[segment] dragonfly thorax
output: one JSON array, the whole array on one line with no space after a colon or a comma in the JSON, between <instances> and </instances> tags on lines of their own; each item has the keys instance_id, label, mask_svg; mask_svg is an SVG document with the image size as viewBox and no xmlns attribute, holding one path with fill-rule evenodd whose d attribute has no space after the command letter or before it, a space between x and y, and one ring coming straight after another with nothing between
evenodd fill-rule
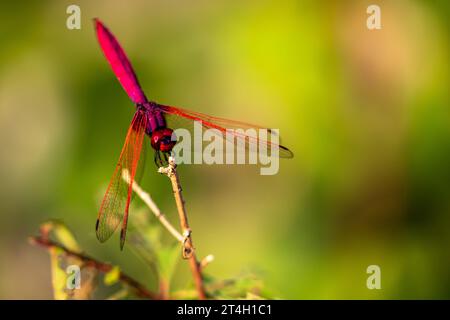
<instances>
[{"instance_id":1,"label":"dragonfly thorax","mask_svg":"<svg viewBox=\"0 0 450 320\"><path fill-rule=\"evenodd\" d=\"M169 128L160 128L158 129L153 131L151 137L151 144L154 149L158 151L165 152L170 152L176 143L177 142L175 137L173 134L173 130Z\"/></svg>"}]
</instances>

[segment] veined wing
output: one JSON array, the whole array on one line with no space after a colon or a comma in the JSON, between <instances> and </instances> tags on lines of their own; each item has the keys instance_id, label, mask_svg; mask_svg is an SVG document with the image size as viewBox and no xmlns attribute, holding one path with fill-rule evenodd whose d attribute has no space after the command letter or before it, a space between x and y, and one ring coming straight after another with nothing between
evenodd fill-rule
<instances>
[{"instance_id":1,"label":"veined wing","mask_svg":"<svg viewBox=\"0 0 450 320\"><path fill-rule=\"evenodd\" d=\"M266 146L269 150L272 148L278 148L280 158L293 158L293 153L288 148L271 141L262 139L257 136L246 134L245 131L249 129L266 129L269 136L271 131L272 130L261 126L239 121L231 120L213 116L176 107L161 105L158 104L157 108L170 115L175 115L193 121L200 121L205 129L216 129L220 131L221 135L233 142L234 142L234 138L241 138L247 142ZM230 131L226 129L242 129L242 131L231 130Z\"/></svg>"},{"instance_id":2,"label":"veined wing","mask_svg":"<svg viewBox=\"0 0 450 320\"><path fill-rule=\"evenodd\" d=\"M140 167L140 159L147 122L147 115L143 110L138 110L135 114L128 130L124 145L121 152L118 163L116 167L102 202L96 225L96 235L100 242L106 241L114 232L122 220L120 243L121 250L125 241L129 208L132 192L132 183L137 175L138 168ZM124 169L128 171L129 180L128 184L122 177Z\"/></svg>"}]
</instances>

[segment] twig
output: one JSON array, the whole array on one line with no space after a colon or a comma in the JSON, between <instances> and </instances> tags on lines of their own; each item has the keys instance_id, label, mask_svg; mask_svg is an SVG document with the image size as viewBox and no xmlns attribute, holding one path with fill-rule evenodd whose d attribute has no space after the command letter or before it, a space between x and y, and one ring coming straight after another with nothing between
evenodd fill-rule
<instances>
[{"instance_id":1,"label":"twig","mask_svg":"<svg viewBox=\"0 0 450 320\"><path fill-rule=\"evenodd\" d=\"M133 181L132 188L135 193L139 196L150 209L163 225L179 242L183 243L184 239L185 239L166 218L165 216L154 202L149 194L142 189L135 181ZM122 177L128 184L130 180L128 170L124 169L122 172Z\"/></svg>"},{"instance_id":2,"label":"twig","mask_svg":"<svg viewBox=\"0 0 450 320\"><path fill-rule=\"evenodd\" d=\"M174 226L169 222L148 193L143 190L134 180L133 182L132 189L143 201L159 220L162 224L183 246L183 257L191 260L191 268L199 269L199 272L195 271L194 279L196 279L196 286L198 288L198 294L201 299L207 298L203 286L203 279L200 272L207 265L215 258L211 255L206 256L200 263L196 260L195 255L193 257L194 250L190 234L191 232L187 223L186 213L182 214L183 218L179 221L185 221L185 224L182 223L183 232L184 236L176 230ZM168 168L161 168L157 171L166 175L170 178L176 174L175 168L169 169L170 165ZM130 180L128 170L124 169L122 172L122 177L128 184ZM180 191L180 195L184 213L184 200L182 200L181 189L177 187ZM178 211L180 215L179 203L176 196ZM196 266L192 266L195 261ZM179 180L177 180L178 186L179 184ZM168 172L172 169L171 173ZM200 273L200 279L198 275Z\"/></svg>"},{"instance_id":3,"label":"twig","mask_svg":"<svg viewBox=\"0 0 450 320\"><path fill-rule=\"evenodd\" d=\"M202 270L214 260L214 256L210 254L211 255L208 255L201 260L200 263L201 270Z\"/></svg>"},{"instance_id":4,"label":"twig","mask_svg":"<svg viewBox=\"0 0 450 320\"><path fill-rule=\"evenodd\" d=\"M169 163L167 167L160 167L158 172L167 175L171 182L179 216L180 222L184 237L183 242L183 256L185 259L189 259L190 265L199 299L206 299L206 292L204 287L200 264L197 260L195 253L191 234L191 230L188 223L187 214L185 208L185 203L182 194L182 189L176 169L175 159L173 157L169 157Z\"/></svg>"},{"instance_id":5,"label":"twig","mask_svg":"<svg viewBox=\"0 0 450 320\"><path fill-rule=\"evenodd\" d=\"M30 237L30 242L33 244L42 246L49 249L53 248L57 248L63 251L66 255L74 257L82 261L86 265L94 268L104 273L110 272L113 268L112 264L105 263L88 256L71 250L54 241L47 239L46 235L38 237ZM135 280L121 271L119 271L119 279L124 283L133 288L138 296L144 298L155 299L159 299L158 295L146 289L145 287Z\"/></svg>"}]
</instances>

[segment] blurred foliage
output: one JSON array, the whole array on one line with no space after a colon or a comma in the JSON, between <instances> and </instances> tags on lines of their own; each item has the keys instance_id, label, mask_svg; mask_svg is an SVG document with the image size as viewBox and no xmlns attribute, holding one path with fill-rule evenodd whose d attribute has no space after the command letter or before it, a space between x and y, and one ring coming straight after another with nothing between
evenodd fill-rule
<instances>
[{"instance_id":1,"label":"blurred foliage","mask_svg":"<svg viewBox=\"0 0 450 320\"><path fill-rule=\"evenodd\" d=\"M91 298L91 294L94 288L94 283L98 271L90 266L85 266L83 261L73 256L67 256L65 250L69 250L76 253L81 254L81 249L69 229L63 224L57 221L50 221L42 224L40 229L42 237L46 240L53 238L62 247L54 246L48 247L51 263L52 283L54 294L54 298L58 300L77 299L86 299ZM80 287L75 290L68 288L69 280L74 288L76 286L75 277L73 277L74 273L67 268L70 266L76 266L80 267L80 274L81 280Z\"/></svg>"},{"instance_id":2,"label":"blurred foliage","mask_svg":"<svg viewBox=\"0 0 450 320\"><path fill-rule=\"evenodd\" d=\"M40 232L40 237L31 238L31 243L46 247L49 252L51 261L52 284L54 293L54 298L58 300L77 299L127 299L144 297L139 292L141 284L137 287L134 279L125 281L119 266L106 264L84 254L78 245L73 235L65 225L56 221L49 221L41 225ZM170 282L177 263L181 255L180 245L172 243L164 245L161 238L161 226L149 224L146 220L141 218L137 224L137 231L129 244L135 251L138 257L144 258L150 270L155 271L155 276L159 281L159 292L143 298L162 299L174 298L179 299L196 299L197 295L192 283L188 282L187 288L178 288L172 292L170 286ZM210 299L262 299L262 283L251 274L245 274L232 279L220 280L204 274L205 287ZM114 287L113 291L103 289L98 277L99 273L103 273L103 284L107 287ZM74 266L79 268L80 286L76 287L76 275L73 271ZM113 285L120 283L119 287Z\"/></svg>"},{"instance_id":3,"label":"blurred foliage","mask_svg":"<svg viewBox=\"0 0 450 320\"><path fill-rule=\"evenodd\" d=\"M277 176L261 177L254 166L182 166L180 172L197 252L202 256L214 252L215 260L206 270L219 279L227 279L248 269L256 270L276 298L335 298L450 298L450 187L449 2L416 0L380 1L382 30L370 31L366 29L367 7L374 1L222 0L165 1L75 1L81 8L82 30L66 29L66 7L74 1L2 2L0 13L0 141L3 150L0 159L0 298L53 298L48 257L25 242L41 222L53 217L65 222L77 236L79 246L102 261L108 261L158 292L157 272L149 270L147 259L136 259L130 245L119 251L117 237L100 245L95 236L95 221L102 195L111 176L134 110L129 100L104 59L96 41L91 19L98 16L115 33L130 57L147 96L156 101L210 114L279 128L284 144L295 153L294 159L280 162L280 172ZM151 257L169 280L171 292L189 289L190 270L184 263L174 263L176 248L164 244L165 252ZM176 217L170 185L149 162L142 184L175 225ZM367 265L381 266L382 290L366 289ZM136 201L129 218L133 223L140 201Z\"/></svg>"}]
</instances>

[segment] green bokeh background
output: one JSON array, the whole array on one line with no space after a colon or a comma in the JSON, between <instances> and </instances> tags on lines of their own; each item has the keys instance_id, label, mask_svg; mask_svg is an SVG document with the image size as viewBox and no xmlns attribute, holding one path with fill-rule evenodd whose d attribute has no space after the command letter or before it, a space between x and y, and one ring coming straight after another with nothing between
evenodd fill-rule
<instances>
[{"instance_id":1,"label":"green bokeh background","mask_svg":"<svg viewBox=\"0 0 450 320\"><path fill-rule=\"evenodd\" d=\"M152 287L156 286L145 265L128 250L120 252L117 234L105 244L97 243L94 228L99 202L115 166L134 108L104 59L96 41L91 19L99 16L116 35L132 60L146 95L157 101L224 117L263 124L280 129L283 141L295 154L294 159L281 161L279 175L262 177L255 166L182 166L180 171L198 255L214 254L216 260L207 268L210 274L223 279L247 270L257 270L267 289L278 297L291 299L396 298L450 298L450 225L449 6L447 1L376 1L381 8L382 30L371 31L366 28L366 8L375 1L196 1L86 1L12 2L0 5L0 182L0 298L52 298L48 254L28 244L27 237L36 233L41 222L49 218L61 219L73 230L84 250L101 259L119 264L128 273ZM156 174L154 165L148 165L143 184L174 224L178 222L168 179ZM82 30L66 29L67 5L78 4L81 8ZM366 268L373 263L381 267L382 290L368 290ZM182 287L190 276L186 262L179 264L174 286Z\"/></svg>"}]
</instances>

